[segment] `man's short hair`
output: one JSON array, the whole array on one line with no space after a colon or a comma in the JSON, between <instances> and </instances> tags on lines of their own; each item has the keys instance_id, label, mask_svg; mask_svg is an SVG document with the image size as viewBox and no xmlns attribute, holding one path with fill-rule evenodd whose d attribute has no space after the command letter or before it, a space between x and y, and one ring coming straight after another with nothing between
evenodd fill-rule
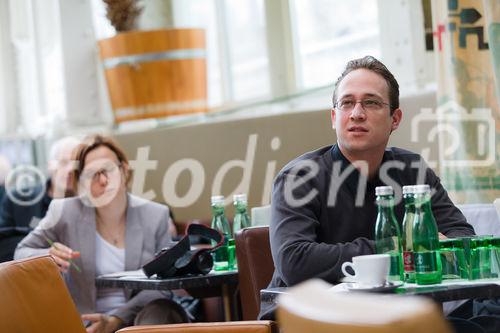
<instances>
[{"instance_id":1,"label":"man's short hair","mask_svg":"<svg viewBox=\"0 0 500 333\"><path fill-rule=\"evenodd\" d=\"M365 56L365 57L349 61L341 75L336 81L332 101L335 106L337 96L336 95L338 87L340 83L349 73L358 69L366 69L372 71L381 76L385 79L388 85L389 91L389 101L391 113L399 107L399 85L397 81L391 72L387 68L384 64L372 56Z\"/></svg>"}]
</instances>

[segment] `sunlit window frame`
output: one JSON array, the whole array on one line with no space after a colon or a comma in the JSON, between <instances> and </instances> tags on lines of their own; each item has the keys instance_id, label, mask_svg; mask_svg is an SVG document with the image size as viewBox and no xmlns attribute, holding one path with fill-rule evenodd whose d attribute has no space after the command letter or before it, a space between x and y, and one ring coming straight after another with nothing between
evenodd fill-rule
<instances>
[{"instance_id":1,"label":"sunlit window frame","mask_svg":"<svg viewBox=\"0 0 500 333\"><path fill-rule=\"evenodd\" d=\"M304 96L311 92L315 93L320 89L331 89L331 85L307 90L302 89L301 84L300 57L298 51L297 37L295 20L296 16L291 0L265 0L264 13L266 21L266 39L268 55L270 90L270 96L265 96L248 100L235 101L232 92L232 79L229 73L230 64L229 49L218 46L225 55L221 55L221 72L223 92L223 100L222 104L212 108L206 118L223 117L230 113L235 113L241 110ZM414 46L424 43L423 22L420 17L411 14L421 12L421 1L402 2L380 0L376 2L379 8L379 34L384 37L381 43L382 60L391 67L396 68L396 76L411 82L418 82L420 86L425 83L434 82L433 65L429 66L429 62L433 62L433 54ZM4 133L16 131L20 128L26 128L26 116L15 115L16 110L20 110L23 102L19 96L10 98L4 97L12 95L12 91L20 91L25 88L17 86L13 89L3 84L0 88L0 119L7 125L0 129ZM224 41L224 29L227 29L227 24L224 20L224 0L214 0L215 8L219 20L217 30L219 40ZM395 16L401 19L410 17L413 22L410 26L419 26L423 28L396 32L389 26ZM0 61L0 73L6 74L14 84L22 84L16 79L17 72L9 67L12 61L4 56ZM407 51L400 51L395 45L403 41L413 46L409 59ZM2 50L14 52L12 44L5 36L0 39ZM170 1L175 23L175 12L183 1ZM101 111L111 114L109 103L102 100L101 105L108 106ZM398 67L404 57L406 65ZM39 86L39 93L43 92L45 88ZM38 109L36 114L46 112ZM81 68L82 75L85 75L85 69ZM66 114L70 113L74 110L65 110ZM177 124L172 118L171 124ZM101 98L108 95L102 93ZM102 85L101 90L106 89Z\"/></svg>"}]
</instances>

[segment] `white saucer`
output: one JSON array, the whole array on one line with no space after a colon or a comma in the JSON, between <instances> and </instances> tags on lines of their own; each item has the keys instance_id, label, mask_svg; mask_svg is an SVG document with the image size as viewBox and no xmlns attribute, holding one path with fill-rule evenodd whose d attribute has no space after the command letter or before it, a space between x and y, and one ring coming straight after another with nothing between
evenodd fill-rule
<instances>
[{"instance_id":1,"label":"white saucer","mask_svg":"<svg viewBox=\"0 0 500 333\"><path fill-rule=\"evenodd\" d=\"M346 283L345 287L349 290L354 291L378 292L388 292L396 289L404 284L404 282L400 281L388 281L390 282L386 282L384 285L374 286L369 286L364 284L354 283Z\"/></svg>"}]
</instances>

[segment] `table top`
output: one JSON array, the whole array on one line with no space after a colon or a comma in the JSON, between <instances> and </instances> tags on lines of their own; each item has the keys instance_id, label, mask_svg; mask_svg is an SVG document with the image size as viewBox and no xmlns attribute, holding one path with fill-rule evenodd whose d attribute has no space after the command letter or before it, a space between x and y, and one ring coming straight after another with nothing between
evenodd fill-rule
<instances>
[{"instance_id":1,"label":"table top","mask_svg":"<svg viewBox=\"0 0 500 333\"><path fill-rule=\"evenodd\" d=\"M225 271L223 272L211 272L207 275L187 276L175 277L166 279L162 279L142 277L127 276L119 277L97 277L95 281L97 288L123 288L141 290L145 289L154 290L166 290L189 289L208 287L216 287L224 285L238 285L238 271Z\"/></svg>"},{"instance_id":2,"label":"table top","mask_svg":"<svg viewBox=\"0 0 500 333\"><path fill-rule=\"evenodd\" d=\"M486 280L469 282L467 281L459 281L448 284L443 284L424 286L409 285L398 288L388 293L409 296L419 295L429 297L438 302L444 302L458 300L480 298L493 298L500 297L500 281L496 280L495 283ZM261 302L267 304L276 304L277 295L287 292L288 287L283 287L281 288L271 288L260 290Z\"/></svg>"},{"instance_id":3,"label":"table top","mask_svg":"<svg viewBox=\"0 0 500 333\"><path fill-rule=\"evenodd\" d=\"M425 286L407 286L403 288L399 288L395 290L395 294L408 295L421 295L430 297L439 302L478 298L489 298L500 297L500 284L484 281L475 281L471 283L465 281L462 283L458 282L453 284L444 284Z\"/></svg>"}]
</instances>

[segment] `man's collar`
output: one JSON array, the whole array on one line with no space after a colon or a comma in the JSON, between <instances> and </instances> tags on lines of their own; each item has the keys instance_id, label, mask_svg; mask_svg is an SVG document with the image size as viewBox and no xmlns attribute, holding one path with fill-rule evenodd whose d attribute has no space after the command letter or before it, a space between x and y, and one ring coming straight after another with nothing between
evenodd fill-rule
<instances>
[{"instance_id":1,"label":"man's collar","mask_svg":"<svg viewBox=\"0 0 500 333\"><path fill-rule=\"evenodd\" d=\"M340 162L341 164L341 171L342 171L346 168L351 165L351 163L342 153L337 143L336 145L333 145L331 151L333 162L336 163Z\"/></svg>"},{"instance_id":2,"label":"man's collar","mask_svg":"<svg viewBox=\"0 0 500 333\"><path fill-rule=\"evenodd\" d=\"M332 158L334 163L341 163L340 172L342 173L346 169L352 165L352 164L342 153L340 149L337 144L332 146L331 153ZM360 173L357 169L353 169L350 173L345 180L346 185L348 186L353 193L356 193L358 186L359 180L362 179ZM367 180L367 191L373 190L377 186L383 186L384 184L380 179L379 173L380 167L372 178ZM382 160L381 165L387 161L393 160L393 155L390 149L386 148Z\"/></svg>"},{"instance_id":3,"label":"man's collar","mask_svg":"<svg viewBox=\"0 0 500 333\"><path fill-rule=\"evenodd\" d=\"M331 152L332 158L334 162L340 161L342 163L341 170L346 170L344 169L348 167L353 164L344 156L339 147L338 144L334 144L331 149ZM386 148L384 152L380 166L376 173L376 177L378 178L378 176L379 170L381 165L388 161L394 160L393 152L390 148Z\"/></svg>"}]
</instances>

